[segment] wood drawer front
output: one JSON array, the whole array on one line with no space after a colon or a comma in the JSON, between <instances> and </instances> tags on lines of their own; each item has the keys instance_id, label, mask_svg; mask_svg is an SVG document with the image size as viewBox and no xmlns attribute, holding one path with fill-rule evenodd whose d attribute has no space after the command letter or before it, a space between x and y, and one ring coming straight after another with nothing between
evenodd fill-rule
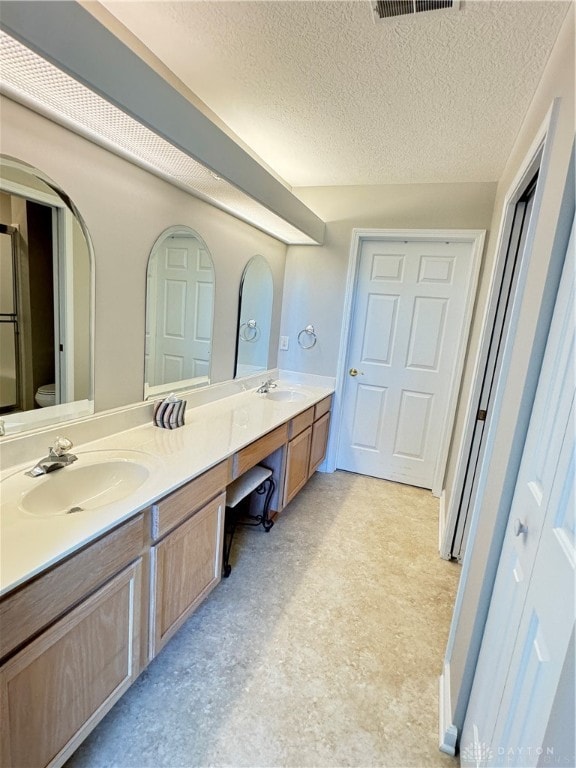
<instances>
[{"instance_id":1,"label":"wood drawer front","mask_svg":"<svg viewBox=\"0 0 576 768\"><path fill-rule=\"evenodd\" d=\"M228 461L224 461L201 475L166 497L152 507L152 540L158 540L219 493L224 491L229 481L229 470Z\"/></svg>"},{"instance_id":2,"label":"wood drawer front","mask_svg":"<svg viewBox=\"0 0 576 768\"><path fill-rule=\"evenodd\" d=\"M224 529L225 497L224 492L181 525L152 549L152 583L151 638L150 659L152 659L221 579L223 533Z\"/></svg>"},{"instance_id":3,"label":"wood drawer front","mask_svg":"<svg viewBox=\"0 0 576 768\"><path fill-rule=\"evenodd\" d=\"M330 420L330 413L328 412L315 422L312 429L312 439L310 452L309 471L309 477L313 474L325 458L328 439Z\"/></svg>"},{"instance_id":4,"label":"wood drawer front","mask_svg":"<svg viewBox=\"0 0 576 768\"><path fill-rule=\"evenodd\" d=\"M332 402L332 394L315 405L314 410L314 419L315 421L330 411Z\"/></svg>"},{"instance_id":5,"label":"wood drawer front","mask_svg":"<svg viewBox=\"0 0 576 768\"><path fill-rule=\"evenodd\" d=\"M118 575L27 646L0 668L0 701L3 714L0 726L1 742L1 764L5 768L60 766L132 683L139 671L139 622L141 569L139 560Z\"/></svg>"},{"instance_id":6,"label":"wood drawer front","mask_svg":"<svg viewBox=\"0 0 576 768\"><path fill-rule=\"evenodd\" d=\"M0 604L0 659L4 657L58 618L127 565L141 555L144 544L144 516L140 514L73 555L64 561L3 598Z\"/></svg>"},{"instance_id":7,"label":"wood drawer front","mask_svg":"<svg viewBox=\"0 0 576 768\"><path fill-rule=\"evenodd\" d=\"M235 460L233 476L234 479L238 477L261 461L287 442L288 438L288 424L285 423L252 443L241 450L235 456Z\"/></svg>"},{"instance_id":8,"label":"wood drawer front","mask_svg":"<svg viewBox=\"0 0 576 768\"><path fill-rule=\"evenodd\" d=\"M290 422L290 440L302 432L314 422L314 407L312 407L293 418Z\"/></svg>"}]
</instances>

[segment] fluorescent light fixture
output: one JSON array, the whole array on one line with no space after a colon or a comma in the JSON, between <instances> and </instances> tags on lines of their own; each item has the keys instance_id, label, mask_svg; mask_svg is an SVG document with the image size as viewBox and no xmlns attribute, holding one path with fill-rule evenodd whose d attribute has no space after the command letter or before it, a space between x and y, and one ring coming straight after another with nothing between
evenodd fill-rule
<instances>
[{"instance_id":1,"label":"fluorescent light fixture","mask_svg":"<svg viewBox=\"0 0 576 768\"><path fill-rule=\"evenodd\" d=\"M3 31L0 31L0 89L5 95L170 182L175 185L288 244L314 244L318 242L184 152L179 149Z\"/></svg>"}]
</instances>

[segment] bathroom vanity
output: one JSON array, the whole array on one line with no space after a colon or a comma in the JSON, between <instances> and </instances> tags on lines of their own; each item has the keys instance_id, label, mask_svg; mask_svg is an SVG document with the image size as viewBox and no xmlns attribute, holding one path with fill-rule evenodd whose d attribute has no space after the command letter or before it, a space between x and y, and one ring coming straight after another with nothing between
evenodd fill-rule
<instances>
[{"instance_id":1,"label":"bathroom vanity","mask_svg":"<svg viewBox=\"0 0 576 768\"><path fill-rule=\"evenodd\" d=\"M9 495L2 503L2 595L0 599L0 630L1 761L2 766L61 766L221 579L226 486L260 462L271 468L277 484L271 510L281 512L319 466L326 452L332 395L330 389L318 387L280 389L269 398L250 391L190 410L184 428L171 431L146 425L82 446L75 464L42 479L30 478L30 482L49 482L61 472L71 473L95 457L147 454L149 477L134 492L101 508L73 514L43 516L20 509L22 495ZM29 463L5 473L1 482L18 484Z\"/></svg>"}]
</instances>

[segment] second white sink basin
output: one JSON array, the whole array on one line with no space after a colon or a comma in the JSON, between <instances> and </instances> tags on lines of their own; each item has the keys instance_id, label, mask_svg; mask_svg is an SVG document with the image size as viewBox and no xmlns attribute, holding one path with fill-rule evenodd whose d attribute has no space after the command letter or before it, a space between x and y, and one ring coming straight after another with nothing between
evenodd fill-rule
<instances>
[{"instance_id":1,"label":"second white sink basin","mask_svg":"<svg viewBox=\"0 0 576 768\"><path fill-rule=\"evenodd\" d=\"M268 399L279 402L294 402L306 399L308 397L305 393L295 390L288 390L279 389L270 391L265 395Z\"/></svg>"},{"instance_id":2,"label":"second white sink basin","mask_svg":"<svg viewBox=\"0 0 576 768\"><path fill-rule=\"evenodd\" d=\"M21 511L40 516L61 515L93 510L113 503L127 496L139 488L150 476L149 470L141 464L125 459L113 459L85 465L77 464L52 472L37 480L38 484L22 495L20 503Z\"/></svg>"}]
</instances>

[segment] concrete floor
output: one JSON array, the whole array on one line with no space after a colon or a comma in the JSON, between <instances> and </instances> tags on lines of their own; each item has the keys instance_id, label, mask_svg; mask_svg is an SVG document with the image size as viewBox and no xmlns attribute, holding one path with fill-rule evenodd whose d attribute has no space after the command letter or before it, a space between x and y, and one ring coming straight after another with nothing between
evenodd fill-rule
<instances>
[{"instance_id":1,"label":"concrete floor","mask_svg":"<svg viewBox=\"0 0 576 768\"><path fill-rule=\"evenodd\" d=\"M437 751L438 682L460 567L440 559L437 553L438 501L427 491L343 472L331 474L316 474L280 517L270 533L243 528L235 541L230 578L221 583L66 764L68 768L189 768L204 766L308 768L350 766L359 768L457 766L458 761Z\"/></svg>"}]
</instances>

